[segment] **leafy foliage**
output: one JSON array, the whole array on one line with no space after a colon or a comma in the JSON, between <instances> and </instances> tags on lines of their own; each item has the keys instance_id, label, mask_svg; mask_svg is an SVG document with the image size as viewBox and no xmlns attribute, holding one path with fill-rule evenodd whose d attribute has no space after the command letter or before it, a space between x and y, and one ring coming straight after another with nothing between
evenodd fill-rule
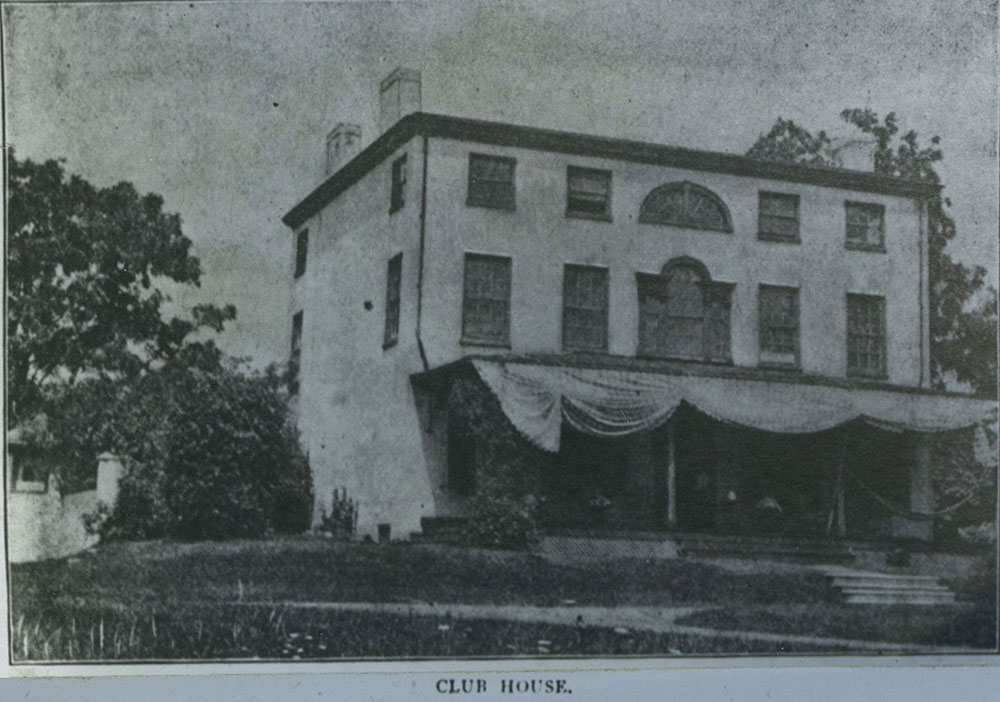
<instances>
[{"instance_id":1,"label":"leafy foliage","mask_svg":"<svg viewBox=\"0 0 1000 702\"><path fill-rule=\"evenodd\" d=\"M200 285L200 261L191 254L191 241L183 235L179 215L163 213L163 199L155 194L140 195L131 183L123 182L108 188L97 188L75 174L68 177L59 161L51 160L41 163L17 159L12 152L8 161L7 320L9 409L12 423L28 418L39 408L46 384L57 381L71 384L82 374L133 375L149 367L151 362L175 356L187 336L199 326L220 330L225 322L235 317L234 306L196 305L189 319L161 317L161 307L171 299L158 285L168 280L180 285Z\"/></svg>"},{"instance_id":2,"label":"leafy foliage","mask_svg":"<svg viewBox=\"0 0 1000 702\"><path fill-rule=\"evenodd\" d=\"M986 284L986 270L980 265L968 266L951 258L945 248L957 235L955 223L948 211L952 202L939 191L937 196L928 200L931 363L935 384L942 389L950 378L966 384L978 393L995 396L997 391L997 292ZM880 119L872 110L850 109L841 112L841 118L874 140L873 168L879 174L941 185L934 165L943 159L939 137L932 136L929 147L921 146L916 132L912 130L900 134L899 120L893 112ZM820 166L836 166L836 150L825 132L812 133L789 120L779 118L768 134L762 135L746 154L755 158Z\"/></svg>"},{"instance_id":3,"label":"leafy foliage","mask_svg":"<svg viewBox=\"0 0 1000 702\"><path fill-rule=\"evenodd\" d=\"M519 436L498 405L495 398L484 385L470 378L457 378L450 389L448 406L456 413L452 420L473 435L480 450L476 451L479 463L476 481L477 490L473 500L473 515L466 528L465 540L472 545L491 548L524 549L537 542L540 534L538 527L538 509L541 471L544 461L541 451Z\"/></svg>"},{"instance_id":4,"label":"leafy foliage","mask_svg":"<svg viewBox=\"0 0 1000 702\"><path fill-rule=\"evenodd\" d=\"M246 373L210 344L189 344L158 369L127 383L110 384L98 381L76 385L64 394L66 408L85 407L108 391L114 397L94 419L74 410L51 424L58 429L54 441L64 455L89 456L99 448L109 448L127 459L117 503L99 528L105 537L204 539L300 532L308 527L312 504L311 474L289 419L279 380L273 373Z\"/></svg>"},{"instance_id":5,"label":"leafy foliage","mask_svg":"<svg viewBox=\"0 0 1000 702\"><path fill-rule=\"evenodd\" d=\"M358 514L357 502L348 495L346 488L342 489L334 489L331 499L331 505L329 513L323 505L317 530L321 533L326 534L335 538L346 539L352 538L356 533Z\"/></svg>"}]
</instances>

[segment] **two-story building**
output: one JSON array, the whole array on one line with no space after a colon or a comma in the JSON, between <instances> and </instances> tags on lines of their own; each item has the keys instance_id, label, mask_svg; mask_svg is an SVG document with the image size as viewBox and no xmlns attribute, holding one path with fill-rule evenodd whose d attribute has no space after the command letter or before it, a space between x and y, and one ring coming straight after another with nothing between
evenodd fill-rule
<instances>
[{"instance_id":1,"label":"two-story building","mask_svg":"<svg viewBox=\"0 0 1000 702\"><path fill-rule=\"evenodd\" d=\"M419 73L399 68L380 85L382 133L362 151L360 129L342 123L327 138L327 178L283 217L292 232L290 320L298 422L314 473L318 506L342 486L360 502L359 531L403 536L419 528L421 517L466 516L490 459L450 403L452 383L472 381L498 407L526 446L549 458L539 483L551 526L601 525L617 529L743 531L777 524L797 533L931 537L933 436L968 429L996 409L993 401L930 390L926 200L935 186L856 171L756 161L735 155L422 113Z\"/></svg>"}]
</instances>

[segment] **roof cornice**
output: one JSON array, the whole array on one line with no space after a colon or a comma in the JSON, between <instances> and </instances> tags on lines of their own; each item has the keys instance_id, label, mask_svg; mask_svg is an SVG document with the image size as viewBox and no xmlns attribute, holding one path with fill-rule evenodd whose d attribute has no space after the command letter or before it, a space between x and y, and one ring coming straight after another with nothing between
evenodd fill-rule
<instances>
[{"instance_id":1,"label":"roof cornice","mask_svg":"<svg viewBox=\"0 0 1000 702\"><path fill-rule=\"evenodd\" d=\"M294 230L332 201L415 135L592 157L651 164L693 170L836 188L848 190L917 198L934 197L941 187L935 184L885 176L870 172L759 160L740 155L684 148L652 143L426 113L413 113L404 117L314 190L287 213L281 220Z\"/></svg>"}]
</instances>

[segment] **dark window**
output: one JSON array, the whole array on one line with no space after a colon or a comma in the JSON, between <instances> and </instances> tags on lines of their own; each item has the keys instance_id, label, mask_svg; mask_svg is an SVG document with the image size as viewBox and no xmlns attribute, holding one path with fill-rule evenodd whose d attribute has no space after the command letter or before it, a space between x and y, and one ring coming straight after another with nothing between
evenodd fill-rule
<instances>
[{"instance_id":1,"label":"dark window","mask_svg":"<svg viewBox=\"0 0 1000 702\"><path fill-rule=\"evenodd\" d=\"M798 367L799 351L799 311L798 292L797 288L761 285L759 291L759 330L760 364L793 367Z\"/></svg>"},{"instance_id":2,"label":"dark window","mask_svg":"<svg viewBox=\"0 0 1000 702\"><path fill-rule=\"evenodd\" d=\"M574 216L601 219L610 219L611 215L611 175L610 171L569 166L567 172L567 201L566 212L567 216Z\"/></svg>"},{"instance_id":3,"label":"dark window","mask_svg":"<svg viewBox=\"0 0 1000 702\"><path fill-rule=\"evenodd\" d=\"M467 204L473 206L511 209L515 209L515 159L511 158L478 154L469 154L469 175Z\"/></svg>"},{"instance_id":4,"label":"dark window","mask_svg":"<svg viewBox=\"0 0 1000 702\"><path fill-rule=\"evenodd\" d=\"M294 274L296 278L304 274L306 268L308 249L309 229L303 229L297 235L296 242L295 270Z\"/></svg>"},{"instance_id":5,"label":"dark window","mask_svg":"<svg viewBox=\"0 0 1000 702\"><path fill-rule=\"evenodd\" d=\"M302 351L303 317L303 312L301 311L293 316L292 324L291 347L289 366L289 392L294 395L298 393L299 387L299 375Z\"/></svg>"},{"instance_id":6,"label":"dark window","mask_svg":"<svg viewBox=\"0 0 1000 702\"><path fill-rule=\"evenodd\" d=\"M661 275L637 274L640 313L639 336L639 355L648 356L726 362L731 361L730 328L731 284L712 282L701 265L686 261L666 265Z\"/></svg>"},{"instance_id":7,"label":"dark window","mask_svg":"<svg viewBox=\"0 0 1000 702\"><path fill-rule=\"evenodd\" d=\"M863 295L847 294L847 371L849 375L872 377L886 377L886 368L885 301L882 297Z\"/></svg>"},{"instance_id":8,"label":"dark window","mask_svg":"<svg viewBox=\"0 0 1000 702\"><path fill-rule=\"evenodd\" d=\"M853 202L846 202L846 248L873 251L884 251L884 206L877 204Z\"/></svg>"},{"instance_id":9,"label":"dark window","mask_svg":"<svg viewBox=\"0 0 1000 702\"><path fill-rule=\"evenodd\" d=\"M576 265L566 265L564 271L562 343L565 351L595 351L602 352L607 350L608 305L608 272L606 268Z\"/></svg>"},{"instance_id":10,"label":"dark window","mask_svg":"<svg viewBox=\"0 0 1000 702\"><path fill-rule=\"evenodd\" d=\"M18 492L46 492L48 485L48 463L44 455L35 450L9 450L8 460L12 462L14 470L14 478L11 490Z\"/></svg>"},{"instance_id":11,"label":"dark window","mask_svg":"<svg viewBox=\"0 0 1000 702\"><path fill-rule=\"evenodd\" d=\"M733 231L728 209L722 200L714 192L696 184L684 181L662 185L654 189L646 196L641 205L639 217L640 223L657 224L729 232Z\"/></svg>"},{"instance_id":12,"label":"dark window","mask_svg":"<svg viewBox=\"0 0 1000 702\"><path fill-rule=\"evenodd\" d=\"M407 175L407 156L404 154L392 163L390 203L389 214L395 212L402 208L405 202L405 195Z\"/></svg>"},{"instance_id":13,"label":"dark window","mask_svg":"<svg viewBox=\"0 0 1000 702\"><path fill-rule=\"evenodd\" d=\"M387 267L386 299L385 314L385 323L383 349L395 345L398 341L400 314L400 297L402 254L401 252L389 260Z\"/></svg>"},{"instance_id":14,"label":"dark window","mask_svg":"<svg viewBox=\"0 0 1000 702\"><path fill-rule=\"evenodd\" d=\"M759 208L758 239L792 242L799 242L799 197L795 195L765 192L759 192Z\"/></svg>"},{"instance_id":15,"label":"dark window","mask_svg":"<svg viewBox=\"0 0 1000 702\"><path fill-rule=\"evenodd\" d=\"M464 343L509 346L509 330L511 275L511 260L507 257L475 254L466 254L465 261L462 330L462 340Z\"/></svg>"}]
</instances>

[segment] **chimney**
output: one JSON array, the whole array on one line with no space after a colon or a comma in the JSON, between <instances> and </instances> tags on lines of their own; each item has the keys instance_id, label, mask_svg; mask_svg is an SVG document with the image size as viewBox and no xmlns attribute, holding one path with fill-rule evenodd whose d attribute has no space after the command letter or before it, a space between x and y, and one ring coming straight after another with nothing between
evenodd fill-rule
<instances>
[{"instance_id":1,"label":"chimney","mask_svg":"<svg viewBox=\"0 0 1000 702\"><path fill-rule=\"evenodd\" d=\"M330 175L338 170L359 152L361 141L361 128L357 125L340 123L327 135L326 146L326 176Z\"/></svg>"},{"instance_id":2,"label":"chimney","mask_svg":"<svg viewBox=\"0 0 1000 702\"><path fill-rule=\"evenodd\" d=\"M380 133L384 133L403 117L407 115L421 110L421 74L417 70L398 67L383 80L380 85L380 103L379 125Z\"/></svg>"}]
</instances>

